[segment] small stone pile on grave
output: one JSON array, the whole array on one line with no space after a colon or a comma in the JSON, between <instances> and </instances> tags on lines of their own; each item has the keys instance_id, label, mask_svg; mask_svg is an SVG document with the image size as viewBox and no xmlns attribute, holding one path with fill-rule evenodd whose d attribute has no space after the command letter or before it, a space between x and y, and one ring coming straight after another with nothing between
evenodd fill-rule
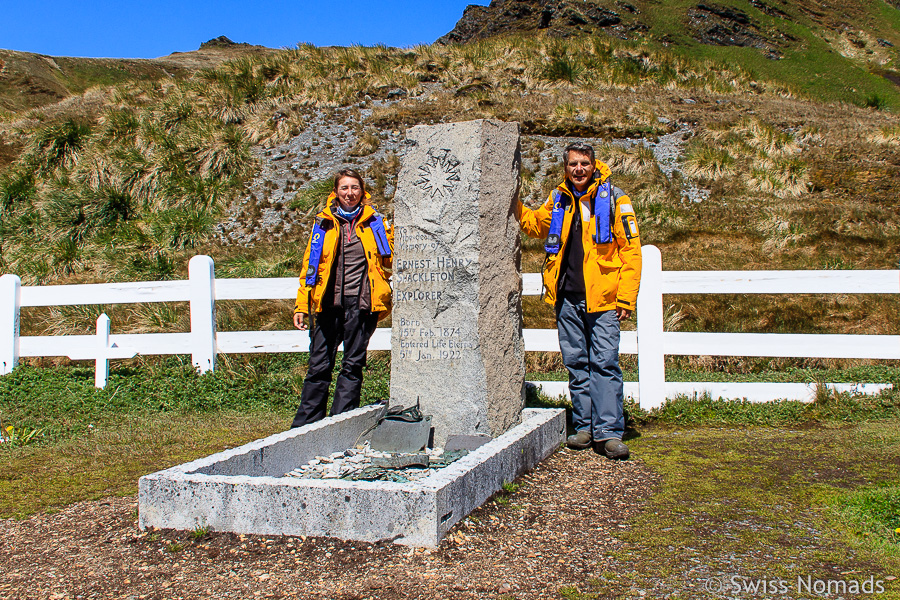
<instances>
[{"instance_id":1,"label":"small stone pile on grave","mask_svg":"<svg viewBox=\"0 0 900 600\"><path fill-rule=\"evenodd\" d=\"M325 456L317 456L306 464L286 474L286 476L310 479L340 479L351 480L409 482L424 478L468 454L467 450L463 449L446 452L441 448L427 448L417 453L394 453L372 450L368 441L359 446Z\"/></svg>"}]
</instances>

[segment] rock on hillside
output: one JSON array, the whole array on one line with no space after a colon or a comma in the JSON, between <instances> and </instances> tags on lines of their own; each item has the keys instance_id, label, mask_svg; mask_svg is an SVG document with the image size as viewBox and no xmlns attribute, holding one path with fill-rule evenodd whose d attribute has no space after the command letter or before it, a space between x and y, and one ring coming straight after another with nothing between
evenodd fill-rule
<instances>
[{"instance_id":1,"label":"rock on hillside","mask_svg":"<svg viewBox=\"0 0 900 600\"><path fill-rule=\"evenodd\" d=\"M866 32L859 24L871 24L872 16L864 3L850 1L838 7L821 0L792 4L782 0L750 0L749 5L728 0L713 2L700 1L688 6L663 6L656 0L492 0L489 6L469 5L454 29L436 41L443 44L468 42L506 33L528 33L544 31L551 36L608 35L626 39L646 37L668 45L688 45L696 43L719 46L754 47L771 59L781 59L787 48L803 46L804 42L790 33L797 23L826 32L832 46L842 54L848 43L864 50L870 45L888 47L889 42L879 37L886 32ZM869 52L868 60L878 60L877 53ZM892 4L900 9L900 1L893 0Z\"/></svg>"},{"instance_id":2,"label":"rock on hillside","mask_svg":"<svg viewBox=\"0 0 900 600\"><path fill-rule=\"evenodd\" d=\"M586 33L590 34L604 32L624 38L634 31L646 30L647 26L639 20L639 9L625 2L616 2L617 10L611 10L594 3L564 0L557 1L539 0L492 0L489 6L470 5L465 10L462 17L453 30L439 39L438 43L461 43L490 37L496 34L548 30L552 34L564 36Z\"/></svg>"},{"instance_id":3,"label":"rock on hillside","mask_svg":"<svg viewBox=\"0 0 900 600\"><path fill-rule=\"evenodd\" d=\"M550 35L564 37L579 35L608 34L624 39L657 33L651 30L653 19L646 18L649 12L658 10L658 6L645 6L638 0L633 4L620 0L601 2L594 0L493 0L489 6L470 5L466 8L462 17L453 30L438 40L438 43L462 43L504 33L546 31ZM725 46L750 46L764 51L772 58L779 58L778 46L782 43L796 40L778 31L765 31L761 24L739 8L707 2L701 2L686 10L681 18L687 32L697 41L706 44ZM785 12L760 0L753 0L752 5L768 16L783 19L789 17Z\"/></svg>"},{"instance_id":4,"label":"rock on hillside","mask_svg":"<svg viewBox=\"0 0 900 600\"><path fill-rule=\"evenodd\" d=\"M238 43L233 41L226 36L222 35L201 44L200 49L228 48L241 47L250 47L251 44L244 42Z\"/></svg>"}]
</instances>

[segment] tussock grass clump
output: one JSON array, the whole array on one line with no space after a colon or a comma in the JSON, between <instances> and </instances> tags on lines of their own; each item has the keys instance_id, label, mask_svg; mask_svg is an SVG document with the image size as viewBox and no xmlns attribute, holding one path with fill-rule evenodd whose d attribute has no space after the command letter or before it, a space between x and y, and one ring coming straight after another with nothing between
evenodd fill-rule
<instances>
[{"instance_id":1,"label":"tussock grass clump","mask_svg":"<svg viewBox=\"0 0 900 600\"><path fill-rule=\"evenodd\" d=\"M874 142L878 143L896 145L900 144L900 125L888 125L880 128L877 132L872 135L870 139Z\"/></svg>"},{"instance_id":2,"label":"tussock grass clump","mask_svg":"<svg viewBox=\"0 0 900 600\"><path fill-rule=\"evenodd\" d=\"M734 157L725 148L719 148L704 144L697 144L692 147L685 157L685 172L688 176L700 179L717 179L732 174L735 161Z\"/></svg>"},{"instance_id":3,"label":"tussock grass clump","mask_svg":"<svg viewBox=\"0 0 900 600\"><path fill-rule=\"evenodd\" d=\"M746 118L736 123L707 129L691 141L685 157L684 172L690 177L706 181L738 179L751 191L772 195L779 198L796 198L805 193L810 185L809 166L802 154L804 147L818 136L814 131L801 131L799 135L776 127L757 118Z\"/></svg>"},{"instance_id":4,"label":"tussock grass clump","mask_svg":"<svg viewBox=\"0 0 900 600\"><path fill-rule=\"evenodd\" d=\"M179 306L173 303L154 303L140 305L136 312L135 326L129 328L131 333L169 332L178 331L186 331L190 329L190 318L189 307Z\"/></svg>"},{"instance_id":5,"label":"tussock grass clump","mask_svg":"<svg viewBox=\"0 0 900 600\"><path fill-rule=\"evenodd\" d=\"M576 57L570 56L567 48L561 44L557 46L553 46L549 49L544 63L541 68L540 74L541 78L551 82L564 81L570 83L577 83L585 71L584 65L579 62Z\"/></svg>"},{"instance_id":6,"label":"tussock grass clump","mask_svg":"<svg viewBox=\"0 0 900 600\"><path fill-rule=\"evenodd\" d=\"M296 276L300 271L304 251L304 247L295 245L288 249L277 253L267 248L259 246L254 249L256 253L252 255L243 248L239 248L236 254L229 256L223 256L216 264L216 276L232 278L252 278Z\"/></svg>"},{"instance_id":7,"label":"tussock grass clump","mask_svg":"<svg viewBox=\"0 0 900 600\"><path fill-rule=\"evenodd\" d=\"M33 136L32 147L29 160L37 164L39 169L43 172L51 172L59 167L68 167L76 163L91 133L91 128L90 124L71 119L67 119L59 123L52 123L42 127Z\"/></svg>"},{"instance_id":8,"label":"tussock grass clump","mask_svg":"<svg viewBox=\"0 0 900 600\"><path fill-rule=\"evenodd\" d=\"M296 193L289 205L291 208L305 213L308 215L312 214L324 208L324 201L334 188L334 181L330 178L326 178L311 183Z\"/></svg>"},{"instance_id":9,"label":"tussock grass clump","mask_svg":"<svg viewBox=\"0 0 900 600\"><path fill-rule=\"evenodd\" d=\"M797 245L808 239L810 233L799 218L803 208L798 204L779 204L774 206L765 208L757 224L758 229L763 235L765 240L762 246L764 250L769 251Z\"/></svg>"},{"instance_id":10,"label":"tussock grass clump","mask_svg":"<svg viewBox=\"0 0 900 600\"><path fill-rule=\"evenodd\" d=\"M372 131L364 131L359 137L355 146L350 152L350 156L358 157L367 156L375 152L381 143L376 133Z\"/></svg>"}]
</instances>

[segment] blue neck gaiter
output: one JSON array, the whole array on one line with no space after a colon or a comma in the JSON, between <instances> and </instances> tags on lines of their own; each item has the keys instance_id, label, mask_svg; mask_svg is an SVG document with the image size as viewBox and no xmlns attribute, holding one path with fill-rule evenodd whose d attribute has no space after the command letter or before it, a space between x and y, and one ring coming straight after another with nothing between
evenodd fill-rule
<instances>
[{"instance_id":1,"label":"blue neck gaiter","mask_svg":"<svg viewBox=\"0 0 900 600\"><path fill-rule=\"evenodd\" d=\"M335 207L335 211L337 215L348 221L351 221L357 217L361 211L362 207L361 203L353 210L349 211L345 211L338 203Z\"/></svg>"}]
</instances>

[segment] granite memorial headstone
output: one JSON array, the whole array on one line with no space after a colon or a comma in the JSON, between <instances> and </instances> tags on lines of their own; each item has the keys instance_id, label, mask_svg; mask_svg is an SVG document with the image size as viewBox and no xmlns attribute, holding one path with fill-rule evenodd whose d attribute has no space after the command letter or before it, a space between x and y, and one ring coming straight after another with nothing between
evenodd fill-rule
<instances>
[{"instance_id":1,"label":"granite memorial headstone","mask_svg":"<svg viewBox=\"0 0 900 600\"><path fill-rule=\"evenodd\" d=\"M495 438L520 422L524 399L524 348L521 326L521 288L519 227L515 212L520 160L518 124L491 120L414 127L406 133L409 145L402 160L394 211L395 250L393 278L394 299L392 342L391 405L408 406L420 402L423 413L433 415L436 445L442 445L449 435L487 434Z\"/></svg>"}]
</instances>

